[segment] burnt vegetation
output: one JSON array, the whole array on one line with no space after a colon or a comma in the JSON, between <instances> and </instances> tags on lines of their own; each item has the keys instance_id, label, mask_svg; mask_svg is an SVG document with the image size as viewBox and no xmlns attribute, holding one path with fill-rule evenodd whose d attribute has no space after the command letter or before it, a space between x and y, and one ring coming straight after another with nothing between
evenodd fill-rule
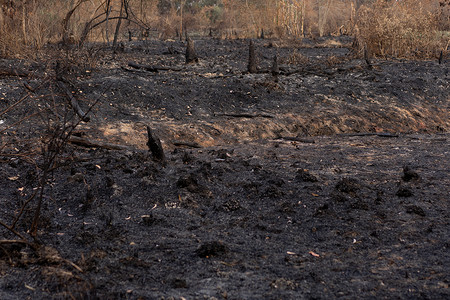
<instances>
[{"instance_id":1,"label":"burnt vegetation","mask_svg":"<svg viewBox=\"0 0 450 300\"><path fill-rule=\"evenodd\" d=\"M61 4L57 1L7 1L0 1L0 299L208 299L389 298L412 299L417 298L448 299L448 196L450 183L448 87L449 1L300 1L164 1L79 1Z\"/></svg>"}]
</instances>

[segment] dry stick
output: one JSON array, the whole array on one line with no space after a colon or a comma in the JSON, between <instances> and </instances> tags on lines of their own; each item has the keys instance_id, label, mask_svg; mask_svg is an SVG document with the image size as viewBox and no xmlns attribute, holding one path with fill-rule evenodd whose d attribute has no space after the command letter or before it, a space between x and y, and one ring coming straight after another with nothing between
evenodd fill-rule
<instances>
[{"instance_id":1,"label":"dry stick","mask_svg":"<svg viewBox=\"0 0 450 300\"><path fill-rule=\"evenodd\" d=\"M10 244L14 243L25 244L29 245L29 242L21 240L0 240L0 244Z\"/></svg>"},{"instance_id":2,"label":"dry stick","mask_svg":"<svg viewBox=\"0 0 450 300\"><path fill-rule=\"evenodd\" d=\"M4 115L6 113L16 106L22 102L27 98L29 97L29 94L28 94L24 96L19 100L15 103L10 106L4 110L5 111L0 112L0 116Z\"/></svg>"},{"instance_id":3,"label":"dry stick","mask_svg":"<svg viewBox=\"0 0 450 300\"><path fill-rule=\"evenodd\" d=\"M39 112L37 112L32 114L28 116L27 116L16 122L10 125L2 130L0 130L0 134L1 134L11 128L18 124L19 124L28 119L34 116L39 114Z\"/></svg>"},{"instance_id":4,"label":"dry stick","mask_svg":"<svg viewBox=\"0 0 450 300\"><path fill-rule=\"evenodd\" d=\"M24 236L12 228L11 228L1 221L0 220L0 225L4 227L20 238L26 243L29 244L29 243Z\"/></svg>"},{"instance_id":5,"label":"dry stick","mask_svg":"<svg viewBox=\"0 0 450 300\"><path fill-rule=\"evenodd\" d=\"M38 191L38 189L36 189L33 194L29 197L22 206L20 211L16 218L15 219L10 227L12 228L10 229L14 229L14 228L16 224L19 220L23 213L25 208L29 203L36 195Z\"/></svg>"}]
</instances>

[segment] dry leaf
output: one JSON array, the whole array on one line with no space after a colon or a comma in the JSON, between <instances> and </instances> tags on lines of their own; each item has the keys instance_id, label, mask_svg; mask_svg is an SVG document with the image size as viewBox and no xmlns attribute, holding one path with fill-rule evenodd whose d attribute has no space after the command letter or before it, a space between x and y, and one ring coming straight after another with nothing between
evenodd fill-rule
<instances>
[{"instance_id":1,"label":"dry leaf","mask_svg":"<svg viewBox=\"0 0 450 300\"><path fill-rule=\"evenodd\" d=\"M315 257L320 257L320 255L312 251L311 251L308 253Z\"/></svg>"}]
</instances>

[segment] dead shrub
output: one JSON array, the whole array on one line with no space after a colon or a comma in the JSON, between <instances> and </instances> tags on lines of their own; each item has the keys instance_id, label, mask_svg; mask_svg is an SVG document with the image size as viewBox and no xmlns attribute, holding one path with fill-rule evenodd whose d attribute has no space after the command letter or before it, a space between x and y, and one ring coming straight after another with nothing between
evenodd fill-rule
<instances>
[{"instance_id":1,"label":"dead shrub","mask_svg":"<svg viewBox=\"0 0 450 300\"><path fill-rule=\"evenodd\" d=\"M361 7L358 13L358 18L357 23L358 29L357 36L358 42L357 44L360 51L366 46L371 56L392 57L417 58L430 58L435 56L445 45L445 37L443 33L438 30L437 8L434 1L405 0L403 1L389 2L379 1L370 7Z\"/></svg>"},{"instance_id":2,"label":"dead shrub","mask_svg":"<svg viewBox=\"0 0 450 300\"><path fill-rule=\"evenodd\" d=\"M325 60L325 64L329 67L333 67L337 65L338 65L344 61L344 58L340 56L332 55L328 56L327 56Z\"/></svg>"},{"instance_id":3,"label":"dead shrub","mask_svg":"<svg viewBox=\"0 0 450 300\"><path fill-rule=\"evenodd\" d=\"M280 61L282 64L297 65L304 65L308 63L309 61L308 57L307 57L302 54L296 49L295 49L291 51L291 52L287 57L283 57Z\"/></svg>"}]
</instances>

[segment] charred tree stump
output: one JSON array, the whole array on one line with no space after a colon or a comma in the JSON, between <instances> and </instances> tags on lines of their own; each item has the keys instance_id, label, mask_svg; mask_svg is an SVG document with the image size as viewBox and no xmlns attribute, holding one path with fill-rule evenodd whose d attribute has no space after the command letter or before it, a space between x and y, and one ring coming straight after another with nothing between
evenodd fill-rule
<instances>
[{"instance_id":1,"label":"charred tree stump","mask_svg":"<svg viewBox=\"0 0 450 300\"><path fill-rule=\"evenodd\" d=\"M364 58L366 63L369 70L371 70L373 67L370 60L369 56L369 52L367 48L367 47L368 46L364 47Z\"/></svg>"},{"instance_id":2,"label":"charred tree stump","mask_svg":"<svg viewBox=\"0 0 450 300\"><path fill-rule=\"evenodd\" d=\"M248 72L251 73L257 73L257 68L255 51L255 47L253 41L251 40L249 44L249 53Z\"/></svg>"},{"instance_id":3,"label":"charred tree stump","mask_svg":"<svg viewBox=\"0 0 450 300\"><path fill-rule=\"evenodd\" d=\"M191 38L187 37L187 44L185 58L186 56L186 64L194 63L198 63L198 57L196 53L195 48L194 42Z\"/></svg>"},{"instance_id":4,"label":"charred tree stump","mask_svg":"<svg viewBox=\"0 0 450 300\"><path fill-rule=\"evenodd\" d=\"M443 55L444 57L443 52L443 50L441 50L440 53L438 60L438 63L441 64L442 64L443 60Z\"/></svg>"},{"instance_id":5,"label":"charred tree stump","mask_svg":"<svg viewBox=\"0 0 450 300\"><path fill-rule=\"evenodd\" d=\"M148 125L147 128L148 140L147 145L149 149L152 154L154 160L159 161L165 164L165 157L163 149L159 138L153 134L152 130Z\"/></svg>"},{"instance_id":6,"label":"charred tree stump","mask_svg":"<svg viewBox=\"0 0 450 300\"><path fill-rule=\"evenodd\" d=\"M273 75L274 82L278 82L278 75L280 74L280 70L278 64L278 59L276 54L274 57L272 66L271 71L272 77Z\"/></svg>"},{"instance_id":7,"label":"charred tree stump","mask_svg":"<svg viewBox=\"0 0 450 300\"><path fill-rule=\"evenodd\" d=\"M261 30L260 39L265 39L264 29L262 28Z\"/></svg>"}]
</instances>

